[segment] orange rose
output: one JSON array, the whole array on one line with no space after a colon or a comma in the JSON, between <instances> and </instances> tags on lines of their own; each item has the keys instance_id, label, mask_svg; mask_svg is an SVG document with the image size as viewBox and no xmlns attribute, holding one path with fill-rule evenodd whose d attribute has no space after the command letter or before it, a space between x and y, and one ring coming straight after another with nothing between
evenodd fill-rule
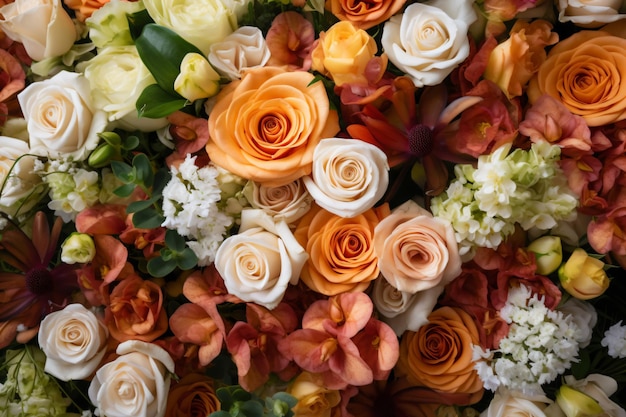
<instances>
[{"instance_id":1,"label":"orange rose","mask_svg":"<svg viewBox=\"0 0 626 417\"><path fill-rule=\"evenodd\" d=\"M409 381L417 385L424 386L445 393L466 394L466 405L472 404L481 398L483 391L483 384L474 368L474 363L472 359L472 345L479 343L478 331L470 315L459 308L451 307L442 307L429 314L429 322L421 327L417 332L406 331L400 343L400 359L396 369L401 376L406 375Z\"/></svg>"},{"instance_id":2,"label":"orange rose","mask_svg":"<svg viewBox=\"0 0 626 417\"><path fill-rule=\"evenodd\" d=\"M407 0L382 0L369 2L349 0L326 0L325 7L328 10L340 20L350 21L355 27L366 30L387 20L404 6Z\"/></svg>"},{"instance_id":3,"label":"orange rose","mask_svg":"<svg viewBox=\"0 0 626 417\"><path fill-rule=\"evenodd\" d=\"M310 73L302 71L291 71L277 67L257 67L246 72L240 81L233 81L218 94L215 106L210 113L208 125L210 137L205 149L214 163L239 176L270 186L282 186L311 173L313 153L316 146L321 139L334 136L339 130L338 115L330 109L329 102L323 83L313 82L314 76Z\"/></svg>"},{"instance_id":4,"label":"orange rose","mask_svg":"<svg viewBox=\"0 0 626 417\"><path fill-rule=\"evenodd\" d=\"M179 382L172 386L169 392L165 414L165 417L203 417L220 410L220 402L216 395L213 385L213 381L208 377L202 374L192 373L184 376Z\"/></svg>"},{"instance_id":5,"label":"orange rose","mask_svg":"<svg viewBox=\"0 0 626 417\"><path fill-rule=\"evenodd\" d=\"M314 204L310 211L301 219L296 228L294 235L300 244L305 247L309 257L301 273L301 279L310 288L319 293L330 296L350 291L363 291L368 287L369 283L379 275L379 270L373 244L373 235L375 227L389 210L387 206L376 209L371 209L360 215L350 218L342 218L323 209Z\"/></svg>"},{"instance_id":6,"label":"orange rose","mask_svg":"<svg viewBox=\"0 0 626 417\"><path fill-rule=\"evenodd\" d=\"M163 306L163 295L160 287L152 281L144 280L136 275L131 275L120 282L111 292L109 305L105 310L105 322L113 338L120 342L132 339L151 342L166 332L168 325L168 319Z\"/></svg>"},{"instance_id":7,"label":"orange rose","mask_svg":"<svg viewBox=\"0 0 626 417\"><path fill-rule=\"evenodd\" d=\"M626 84L622 75L626 72L626 39L601 31L581 31L560 42L552 48L546 60L530 83L527 92L531 103L537 101L540 96L546 93L563 103L572 113L583 117L589 126L600 126L626 119Z\"/></svg>"},{"instance_id":8,"label":"orange rose","mask_svg":"<svg viewBox=\"0 0 626 417\"><path fill-rule=\"evenodd\" d=\"M509 39L495 47L490 55L483 78L496 82L509 99L523 94L523 88L547 57L544 47L558 43L558 34L551 31L552 25L547 21L539 19L530 23L524 20L518 20L511 29Z\"/></svg>"}]
</instances>

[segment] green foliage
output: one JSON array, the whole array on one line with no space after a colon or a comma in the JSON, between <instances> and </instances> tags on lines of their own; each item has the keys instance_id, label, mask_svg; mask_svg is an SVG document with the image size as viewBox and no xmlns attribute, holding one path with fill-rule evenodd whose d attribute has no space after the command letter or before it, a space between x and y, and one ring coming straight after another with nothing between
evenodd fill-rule
<instances>
[{"instance_id":1,"label":"green foliage","mask_svg":"<svg viewBox=\"0 0 626 417\"><path fill-rule=\"evenodd\" d=\"M157 84L152 84L145 88L137 99L136 106L139 117L154 118L160 118L165 117L182 108L186 105L187 101L179 95L170 93Z\"/></svg>"},{"instance_id":2,"label":"green foliage","mask_svg":"<svg viewBox=\"0 0 626 417\"><path fill-rule=\"evenodd\" d=\"M158 277L163 277L174 271L177 267L181 270L188 270L196 266L198 260L195 254L186 244L185 239L173 230L167 230L165 237L165 247L160 250L159 256L151 259L147 265L148 272L153 276Z\"/></svg>"},{"instance_id":3,"label":"green foliage","mask_svg":"<svg viewBox=\"0 0 626 417\"><path fill-rule=\"evenodd\" d=\"M246 391L238 385L219 388L216 393L221 405L222 410L212 413L209 417L292 417L294 414L292 409L298 401L294 397L284 392L279 392L263 400L254 394L250 393Z\"/></svg>"}]
</instances>

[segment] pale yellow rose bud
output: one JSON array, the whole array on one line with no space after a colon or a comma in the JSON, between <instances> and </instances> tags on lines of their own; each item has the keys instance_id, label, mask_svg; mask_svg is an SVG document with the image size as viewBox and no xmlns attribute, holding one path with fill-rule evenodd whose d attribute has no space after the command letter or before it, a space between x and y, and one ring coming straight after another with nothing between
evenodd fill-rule
<instances>
[{"instance_id":1,"label":"pale yellow rose bud","mask_svg":"<svg viewBox=\"0 0 626 417\"><path fill-rule=\"evenodd\" d=\"M588 255L585 250L577 247L571 255L567 262L560 267L558 273L562 287L571 295L578 299L585 300L591 299L597 297L605 292L609 285L609 279L604 269L604 262Z\"/></svg>"},{"instance_id":2,"label":"pale yellow rose bud","mask_svg":"<svg viewBox=\"0 0 626 417\"><path fill-rule=\"evenodd\" d=\"M175 80L174 85L175 91L188 100L193 101L214 96L219 90L219 84L220 76L212 67L206 58L200 54L196 53L187 53L183 59L180 66L180 73Z\"/></svg>"},{"instance_id":3,"label":"pale yellow rose bud","mask_svg":"<svg viewBox=\"0 0 626 417\"><path fill-rule=\"evenodd\" d=\"M94 241L90 235L82 233L74 232L63 242L61 256L62 261L68 264L81 263L86 263L94 259L96 252Z\"/></svg>"},{"instance_id":4,"label":"pale yellow rose bud","mask_svg":"<svg viewBox=\"0 0 626 417\"><path fill-rule=\"evenodd\" d=\"M568 417L593 417L603 415L603 410L595 399L567 385L564 385L557 391L556 398L557 403L563 412Z\"/></svg>"},{"instance_id":5,"label":"pale yellow rose bud","mask_svg":"<svg viewBox=\"0 0 626 417\"><path fill-rule=\"evenodd\" d=\"M548 275L557 270L561 264L563 259L561 239L556 236L542 236L529 244L527 249L535 254L537 267L537 273L541 275Z\"/></svg>"},{"instance_id":6,"label":"pale yellow rose bud","mask_svg":"<svg viewBox=\"0 0 626 417\"><path fill-rule=\"evenodd\" d=\"M341 401L341 397L338 391L327 389L324 385L320 377L307 372L303 372L289 385L287 392L299 401L293 409L295 417L330 417L333 408L339 405Z\"/></svg>"}]
</instances>

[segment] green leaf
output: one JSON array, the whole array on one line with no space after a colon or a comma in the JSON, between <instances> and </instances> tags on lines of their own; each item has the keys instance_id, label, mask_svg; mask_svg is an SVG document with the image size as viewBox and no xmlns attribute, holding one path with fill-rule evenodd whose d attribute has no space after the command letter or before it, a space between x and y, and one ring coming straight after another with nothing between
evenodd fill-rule
<instances>
[{"instance_id":1,"label":"green leaf","mask_svg":"<svg viewBox=\"0 0 626 417\"><path fill-rule=\"evenodd\" d=\"M185 106L187 102L187 100L176 94L169 93L157 84L153 84L146 87L139 96L136 103L136 107L139 117L154 118L160 118L165 117Z\"/></svg>"},{"instance_id":2,"label":"green leaf","mask_svg":"<svg viewBox=\"0 0 626 417\"><path fill-rule=\"evenodd\" d=\"M175 95L174 82L180 71L180 65L185 55L193 52L203 54L200 50L170 29L156 24L147 24L140 35L135 42L139 55L143 62L152 74L160 87L165 91Z\"/></svg>"},{"instance_id":3,"label":"green leaf","mask_svg":"<svg viewBox=\"0 0 626 417\"><path fill-rule=\"evenodd\" d=\"M150 23L155 23L146 9L134 13L127 15L127 19L132 39L135 40L140 36L143 29L146 25Z\"/></svg>"},{"instance_id":4,"label":"green leaf","mask_svg":"<svg viewBox=\"0 0 626 417\"><path fill-rule=\"evenodd\" d=\"M149 208L144 210L136 212L133 216L133 224L136 228L145 229L150 229L158 227L163 223L164 217L160 214L153 208Z\"/></svg>"},{"instance_id":5,"label":"green leaf","mask_svg":"<svg viewBox=\"0 0 626 417\"><path fill-rule=\"evenodd\" d=\"M131 195L134 191L136 187L137 186L133 183L129 183L121 186L115 189L113 192L116 196L121 197L127 197Z\"/></svg>"},{"instance_id":6,"label":"green leaf","mask_svg":"<svg viewBox=\"0 0 626 417\"><path fill-rule=\"evenodd\" d=\"M132 163L136 173L136 183L142 185L146 188L152 187L154 176L152 165L150 161L147 156L143 153L138 153L133 159Z\"/></svg>"},{"instance_id":7,"label":"green leaf","mask_svg":"<svg viewBox=\"0 0 626 417\"><path fill-rule=\"evenodd\" d=\"M197 265L198 259L194 252L190 248L186 248L181 252L180 252L177 258L177 265L181 270L185 271L193 268Z\"/></svg>"},{"instance_id":8,"label":"green leaf","mask_svg":"<svg viewBox=\"0 0 626 417\"><path fill-rule=\"evenodd\" d=\"M154 182L153 187L153 196L162 195L163 190L171 178L171 174L169 170L164 168L158 170L155 174Z\"/></svg>"},{"instance_id":9,"label":"green leaf","mask_svg":"<svg viewBox=\"0 0 626 417\"><path fill-rule=\"evenodd\" d=\"M124 140L121 146L123 150L130 150L134 149L138 146L140 142L138 137L134 135L130 135Z\"/></svg>"},{"instance_id":10,"label":"green leaf","mask_svg":"<svg viewBox=\"0 0 626 417\"><path fill-rule=\"evenodd\" d=\"M174 230L168 229L165 235L165 243L167 247L177 252L182 252L186 247L186 243L185 239L181 236Z\"/></svg>"},{"instance_id":11,"label":"green leaf","mask_svg":"<svg viewBox=\"0 0 626 417\"><path fill-rule=\"evenodd\" d=\"M124 183L130 183L134 182L134 175L133 168L129 165L123 162L117 161L111 161L111 167L114 174L118 179Z\"/></svg>"},{"instance_id":12,"label":"green leaf","mask_svg":"<svg viewBox=\"0 0 626 417\"><path fill-rule=\"evenodd\" d=\"M173 271L176 267L176 262L174 259L166 260L159 256L154 258L150 259L147 264L148 273L152 276L157 277L163 277L167 275Z\"/></svg>"},{"instance_id":13,"label":"green leaf","mask_svg":"<svg viewBox=\"0 0 626 417\"><path fill-rule=\"evenodd\" d=\"M144 210L150 207L155 203L155 199L153 198L149 198L151 199L135 201L129 204L126 209L127 213L136 213L136 212Z\"/></svg>"}]
</instances>

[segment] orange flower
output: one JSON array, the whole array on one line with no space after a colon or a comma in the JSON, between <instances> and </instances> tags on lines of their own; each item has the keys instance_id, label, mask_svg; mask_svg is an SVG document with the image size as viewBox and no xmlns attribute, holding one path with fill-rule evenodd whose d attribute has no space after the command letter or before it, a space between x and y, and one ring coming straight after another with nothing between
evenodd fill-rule
<instances>
[{"instance_id":1,"label":"orange flower","mask_svg":"<svg viewBox=\"0 0 626 417\"><path fill-rule=\"evenodd\" d=\"M116 286L111 293L109 306L105 310L105 322L113 338L121 342L132 339L151 342L163 334L168 329L168 319L163 306L163 297L160 287L153 282L141 279L138 275L131 275Z\"/></svg>"},{"instance_id":2,"label":"orange flower","mask_svg":"<svg viewBox=\"0 0 626 417\"><path fill-rule=\"evenodd\" d=\"M289 71L285 68L271 67L259 67L249 70L240 81L235 81L225 87L217 97L217 101L209 117L209 140L206 149L212 161L231 172L245 178L270 186L282 186L311 173L313 152L320 139L334 136L339 130L338 115L330 109L329 100L322 82L311 83L315 76L305 71Z\"/></svg>"},{"instance_id":3,"label":"orange flower","mask_svg":"<svg viewBox=\"0 0 626 417\"><path fill-rule=\"evenodd\" d=\"M400 358L397 369L400 376L406 375L409 381L417 385L431 388L439 392L454 394L470 394L467 398L467 405L477 402L481 397L483 392L482 382L474 368L474 364L472 360L472 345L480 343L477 329L471 317L460 308L452 307L442 307L429 314L429 323L423 326L416 332L407 331L402 338L400 345Z\"/></svg>"},{"instance_id":4,"label":"orange flower","mask_svg":"<svg viewBox=\"0 0 626 417\"><path fill-rule=\"evenodd\" d=\"M76 16L79 21L83 22L89 17L97 10L105 4L109 2L109 0L64 0L65 5L76 12Z\"/></svg>"},{"instance_id":5,"label":"orange flower","mask_svg":"<svg viewBox=\"0 0 626 417\"><path fill-rule=\"evenodd\" d=\"M192 373L186 375L174 385L170 389L167 400L167 404L165 414L166 417L194 417L207 416L212 413L220 410L220 402L216 395L212 379L202 374Z\"/></svg>"},{"instance_id":6,"label":"orange flower","mask_svg":"<svg viewBox=\"0 0 626 417\"><path fill-rule=\"evenodd\" d=\"M371 209L360 215L350 218L342 218L323 209L314 204L310 211L301 219L296 228L294 235L310 256L301 273L301 279L310 288L319 293L330 296L350 291L363 291L368 287L370 282L378 276L379 270L373 244L373 235L374 229L378 223L389 211L388 207L384 206L378 209Z\"/></svg>"},{"instance_id":7,"label":"orange flower","mask_svg":"<svg viewBox=\"0 0 626 417\"><path fill-rule=\"evenodd\" d=\"M402 8L407 0L379 0L370 2L350 0L327 0L324 7L340 20L349 21L356 27L360 29L366 30L383 22L388 19Z\"/></svg>"},{"instance_id":8,"label":"orange flower","mask_svg":"<svg viewBox=\"0 0 626 417\"><path fill-rule=\"evenodd\" d=\"M582 116L589 126L602 126L622 120L626 118L626 85L622 75L626 70L626 57L623 52L626 48L626 39L601 31L581 31L560 42L552 48L546 60L529 84L527 93L531 103L537 101L542 94L546 93L559 100L574 114Z\"/></svg>"}]
</instances>

